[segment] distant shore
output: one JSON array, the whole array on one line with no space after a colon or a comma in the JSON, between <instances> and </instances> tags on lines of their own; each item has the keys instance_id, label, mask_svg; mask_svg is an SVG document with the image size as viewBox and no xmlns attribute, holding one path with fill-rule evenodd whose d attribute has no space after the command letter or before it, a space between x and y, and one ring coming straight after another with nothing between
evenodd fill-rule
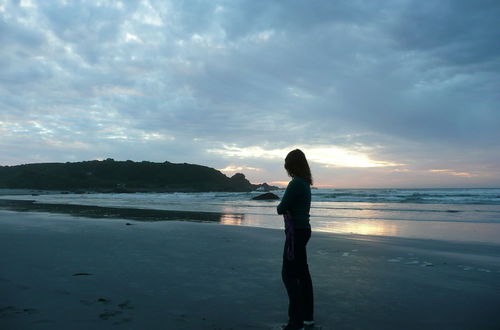
<instances>
[{"instance_id":1,"label":"distant shore","mask_svg":"<svg viewBox=\"0 0 500 330\"><path fill-rule=\"evenodd\" d=\"M211 191L232 192L246 192L259 189L270 190L278 188L265 183L259 184L251 184L242 173L236 173L230 177L213 168L196 164L146 161L136 162L130 160L124 161L116 161L111 158L101 161L95 160L75 162L57 163L36 163L8 166L0 166L0 187L14 189L33 189L58 190L68 193L84 193L89 191L102 193L169 192L207 192Z\"/></svg>"},{"instance_id":2,"label":"distant shore","mask_svg":"<svg viewBox=\"0 0 500 330\"><path fill-rule=\"evenodd\" d=\"M131 220L78 218L57 214L0 210L0 259L3 266L0 270L0 329L110 329L240 329L244 330L261 329L277 330L287 319L286 311L287 297L280 278L283 231L279 230L178 221L140 222ZM310 267L315 287L316 319L322 330L341 329L496 329L500 321L498 297L500 290L500 245L444 242L428 240L320 233L315 232L308 247Z\"/></svg>"}]
</instances>

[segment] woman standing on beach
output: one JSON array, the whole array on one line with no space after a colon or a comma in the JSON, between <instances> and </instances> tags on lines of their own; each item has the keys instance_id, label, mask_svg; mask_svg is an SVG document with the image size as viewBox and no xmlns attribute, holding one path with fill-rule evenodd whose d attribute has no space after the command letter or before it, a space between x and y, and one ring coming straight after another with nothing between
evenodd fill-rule
<instances>
[{"instance_id":1,"label":"woman standing on beach","mask_svg":"<svg viewBox=\"0 0 500 330\"><path fill-rule=\"evenodd\" d=\"M284 166L288 174L292 179L288 185L281 201L277 208L278 214L284 215L285 223L286 240L283 257L282 276L289 298L289 306L288 310L289 318L288 324L283 328L287 330L296 330L303 329L304 325L313 325L313 288L307 260L306 246L311 236L311 228L309 222L309 215L311 199L311 192L312 178L310 169L304 153L300 149L295 149L286 156Z\"/></svg>"}]
</instances>

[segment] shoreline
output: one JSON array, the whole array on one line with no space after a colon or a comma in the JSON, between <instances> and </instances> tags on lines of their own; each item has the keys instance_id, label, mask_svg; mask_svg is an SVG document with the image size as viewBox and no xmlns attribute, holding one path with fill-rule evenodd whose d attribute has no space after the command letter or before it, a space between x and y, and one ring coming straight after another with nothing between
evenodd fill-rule
<instances>
[{"instance_id":1,"label":"shoreline","mask_svg":"<svg viewBox=\"0 0 500 330\"><path fill-rule=\"evenodd\" d=\"M33 199L5 199L0 198L0 209L21 212L42 212L88 218L111 219L123 219L148 222L175 221L202 222L212 222L227 225L232 225L259 228L282 229L282 218L276 215L249 214L233 212L201 211L168 210L136 207L106 206L60 203L50 203L38 202ZM311 223L314 232L323 232L335 234L401 238L426 239L441 241L500 245L500 223L477 222L425 221L366 219L339 218L326 221L324 217L316 217L312 216Z\"/></svg>"},{"instance_id":2,"label":"shoreline","mask_svg":"<svg viewBox=\"0 0 500 330\"><path fill-rule=\"evenodd\" d=\"M215 224L183 221L133 222L127 227L127 220L111 219L80 218L51 213L0 211L0 259L5 266L0 269L0 289L3 298L0 307L0 327L22 329L108 329L112 327L119 329L265 329L276 330L286 319L287 297L280 278L283 232L278 230L240 226L219 226ZM498 295L500 291L500 246L402 238L336 234L315 232L308 246L309 263L315 288L316 320L323 329L495 329L500 322Z\"/></svg>"}]
</instances>

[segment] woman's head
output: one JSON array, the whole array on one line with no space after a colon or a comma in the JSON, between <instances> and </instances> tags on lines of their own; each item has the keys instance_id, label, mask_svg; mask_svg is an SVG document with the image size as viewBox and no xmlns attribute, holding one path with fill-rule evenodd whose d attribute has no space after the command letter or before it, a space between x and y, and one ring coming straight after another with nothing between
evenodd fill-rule
<instances>
[{"instance_id":1,"label":"woman's head","mask_svg":"<svg viewBox=\"0 0 500 330\"><path fill-rule=\"evenodd\" d=\"M290 152L289 152L285 159L285 164L284 166L289 176L293 178L297 176L303 179L312 185L312 177L310 169L306 158L304 153L300 149L296 149Z\"/></svg>"}]
</instances>

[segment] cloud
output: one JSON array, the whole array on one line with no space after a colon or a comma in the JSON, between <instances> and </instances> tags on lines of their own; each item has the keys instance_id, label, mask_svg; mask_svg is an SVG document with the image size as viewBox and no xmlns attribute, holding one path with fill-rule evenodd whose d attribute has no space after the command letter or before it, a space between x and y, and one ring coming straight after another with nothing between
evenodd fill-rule
<instances>
[{"instance_id":1,"label":"cloud","mask_svg":"<svg viewBox=\"0 0 500 330\"><path fill-rule=\"evenodd\" d=\"M433 2L406 1L288 2L233 1L141 2L109 1L0 2L0 67L0 148L6 150L0 164L36 161L60 161L107 157L141 160L196 162L220 168L246 168L255 181L283 181L282 159L291 146L307 146L312 161L319 165L317 182L328 181L338 173L353 182L370 181L352 168L355 163L368 174L383 174L385 180L405 178L411 182L447 174L428 171L442 168L458 173L471 173L478 184L500 172L500 124L498 87L500 83L499 4L495 1L461 2L451 1ZM451 184L462 177L455 175L445 175ZM242 157L257 150L262 151L249 158ZM339 169L351 166L350 172Z\"/></svg>"},{"instance_id":2,"label":"cloud","mask_svg":"<svg viewBox=\"0 0 500 330\"><path fill-rule=\"evenodd\" d=\"M473 177L476 175L466 172L458 172L453 170L447 169L432 169L428 171L432 173L443 173L455 176L464 177L469 177L467 178Z\"/></svg>"},{"instance_id":3,"label":"cloud","mask_svg":"<svg viewBox=\"0 0 500 330\"><path fill-rule=\"evenodd\" d=\"M488 0L484 1L468 2L448 0L444 1L420 3L411 1L401 12L394 24L397 29L393 30L400 46L410 50L426 52L435 57L438 66L444 66L462 67L467 70L471 66L494 66L498 68L498 54L500 47L495 41L498 36L498 29L500 25L497 19L500 9L497 2Z\"/></svg>"}]
</instances>

